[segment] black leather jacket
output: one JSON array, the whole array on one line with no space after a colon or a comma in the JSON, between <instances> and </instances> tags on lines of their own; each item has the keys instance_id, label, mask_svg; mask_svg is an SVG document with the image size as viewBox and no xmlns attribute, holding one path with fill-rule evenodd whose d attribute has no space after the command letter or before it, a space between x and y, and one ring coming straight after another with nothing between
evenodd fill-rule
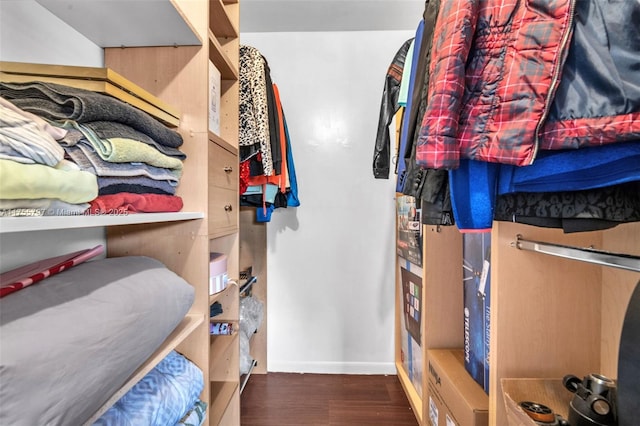
<instances>
[{"instance_id":1,"label":"black leather jacket","mask_svg":"<svg viewBox=\"0 0 640 426\"><path fill-rule=\"evenodd\" d=\"M395 114L399 109L398 100L402 75L407 54L413 38L405 41L397 52L387 71L382 99L376 140L373 158L373 173L375 178L380 179L388 179L390 168L390 136L389 127Z\"/></svg>"},{"instance_id":2,"label":"black leather jacket","mask_svg":"<svg viewBox=\"0 0 640 426\"><path fill-rule=\"evenodd\" d=\"M453 214L449 190L447 170L423 169L417 165L415 160L416 146L422 117L426 108L429 79L429 68L433 35L440 5L440 0L426 0L423 14L424 28L418 66L419 71L415 78L414 90L410 95L412 99L412 110L407 112L405 119L409 120L406 151L400 154L398 161L405 161L405 167L404 174L398 178L402 186L401 193L421 199L422 223L428 225L454 225Z\"/></svg>"}]
</instances>

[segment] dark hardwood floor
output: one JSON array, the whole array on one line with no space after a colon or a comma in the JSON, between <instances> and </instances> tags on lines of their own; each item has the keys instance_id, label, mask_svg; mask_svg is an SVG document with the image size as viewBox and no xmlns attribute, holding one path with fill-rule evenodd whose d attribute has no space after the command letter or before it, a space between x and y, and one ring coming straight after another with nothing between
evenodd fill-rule
<instances>
[{"instance_id":1,"label":"dark hardwood floor","mask_svg":"<svg viewBox=\"0 0 640 426\"><path fill-rule=\"evenodd\" d=\"M314 374L270 373L266 374L255 374L250 377L241 396L241 426L282 426L286 425L343 426L364 426L368 425L385 426L417 426L417 421L397 376L371 375L336 375Z\"/></svg>"}]
</instances>

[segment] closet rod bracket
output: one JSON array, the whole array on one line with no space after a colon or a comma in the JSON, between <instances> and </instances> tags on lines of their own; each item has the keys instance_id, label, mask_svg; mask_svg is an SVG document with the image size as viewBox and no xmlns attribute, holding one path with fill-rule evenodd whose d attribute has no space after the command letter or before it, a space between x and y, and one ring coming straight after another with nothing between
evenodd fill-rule
<instances>
[{"instance_id":1,"label":"closet rod bracket","mask_svg":"<svg viewBox=\"0 0 640 426\"><path fill-rule=\"evenodd\" d=\"M522 235L518 234L515 241L510 244L511 246L521 250L533 251L549 255L601 265L633 271L640 272L640 257L632 255L615 253L597 250L592 247L586 248L573 247L552 243L528 240L524 239Z\"/></svg>"}]
</instances>

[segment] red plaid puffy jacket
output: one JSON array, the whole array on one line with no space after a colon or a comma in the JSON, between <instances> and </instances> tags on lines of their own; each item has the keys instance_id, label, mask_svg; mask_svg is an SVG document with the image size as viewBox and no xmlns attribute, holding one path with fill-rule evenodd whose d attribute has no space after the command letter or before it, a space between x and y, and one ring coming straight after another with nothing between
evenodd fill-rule
<instances>
[{"instance_id":1,"label":"red plaid puffy jacket","mask_svg":"<svg viewBox=\"0 0 640 426\"><path fill-rule=\"evenodd\" d=\"M422 120L416 155L416 163L423 168L456 169L461 158L523 166L533 162L539 149L577 148L640 138L640 28L634 20L640 16L640 1L600 2L568 0L442 0L434 34L427 108Z\"/></svg>"}]
</instances>

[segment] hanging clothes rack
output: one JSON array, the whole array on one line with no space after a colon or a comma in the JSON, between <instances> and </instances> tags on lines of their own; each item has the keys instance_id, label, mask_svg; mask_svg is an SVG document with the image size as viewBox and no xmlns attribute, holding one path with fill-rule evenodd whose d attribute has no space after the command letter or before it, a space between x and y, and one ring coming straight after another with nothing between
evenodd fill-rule
<instances>
[{"instance_id":1,"label":"hanging clothes rack","mask_svg":"<svg viewBox=\"0 0 640 426\"><path fill-rule=\"evenodd\" d=\"M640 272L640 257L632 255L607 252L590 248L581 248L568 246L545 242L526 240L520 235L516 235L516 241L511 243L512 246L522 250L527 250L570 259L633 271Z\"/></svg>"}]
</instances>

